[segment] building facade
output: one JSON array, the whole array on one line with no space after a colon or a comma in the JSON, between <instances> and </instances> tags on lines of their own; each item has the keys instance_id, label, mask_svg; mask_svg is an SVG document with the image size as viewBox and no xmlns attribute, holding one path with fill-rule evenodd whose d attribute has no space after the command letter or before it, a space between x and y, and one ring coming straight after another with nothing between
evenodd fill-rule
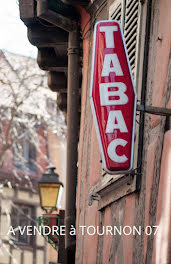
<instances>
[{"instance_id":1,"label":"building facade","mask_svg":"<svg viewBox=\"0 0 171 264\"><path fill-rule=\"evenodd\" d=\"M36 161L32 167L32 162L28 162L26 167L22 162L16 161L13 149L9 149L5 156L5 163L0 170L1 193L0 200L1 215L0 218L0 229L1 251L0 263L6 264L13 263L39 263L40 260L43 263L48 263L49 252L47 243L43 236L32 230L34 226L38 227L38 219L43 213L40 207L39 193L38 188L38 180L41 176L41 171L39 168L45 169L48 163L47 158L42 159L40 152L36 151L34 152ZM33 149L29 148L24 150L28 156L33 154ZM46 148L46 144L41 145L41 151L44 151L44 154L47 155ZM28 235L27 226L29 226L32 235ZM29 144L25 138L24 140L24 144ZM46 143L45 139L44 143Z\"/></svg>"},{"instance_id":2,"label":"building facade","mask_svg":"<svg viewBox=\"0 0 171 264\"><path fill-rule=\"evenodd\" d=\"M171 133L169 121L169 117L137 112L134 157L134 170L131 179L127 176L127 182L123 177L109 175L104 171L94 122L89 103L89 95L92 46L92 31L85 36L83 42L84 52L85 78L82 93L82 122L80 135L78 180L77 207L77 227L78 231L76 253L76 263L155 263L170 263L170 243L169 238L170 220L170 193L167 188L169 184L171 175L169 171L169 159ZM138 98L138 104L157 107L170 108L170 82L171 62L170 57L171 45L171 32L167 26L171 24L171 4L167 1L125 1L106 1L102 10L96 12L97 16L95 21L101 20L116 19L120 21L122 25L129 58ZM104 235L93 234L94 230L90 229L88 234L83 235L79 227L84 226L100 226L100 233L103 233L103 227L111 226L122 229L121 233L104 231ZM130 228L140 228L140 234L130 232ZM84 25L89 20L88 15L86 22L83 14ZM154 225L159 227L156 233ZM147 232L150 228L153 232ZM124 231L126 225L128 229Z\"/></svg>"},{"instance_id":3,"label":"building facade","mask_svg":"<svg viewBox=\"0 0 171 264\"><path fill-rule=\"evenodd\" d=\"M171 53L171 4L169 0L136 0L82 1L76 1L68 0L63 2L38 0L36 6L34 1L20 0L20 12L21 18L28 28L28 34L30 42L38 47L38 63L41 68L49 71L49 87L59 93L58 105L67 112L68 139L67 144L66 212L66 229L76 224L76 237L66 234L65 241L66 253L68 257L67 263L90 264L98 263L139 264L158 264L171 262L170 249L170 219L171 201L170 182L171 176L170 169L171 136L170 117ZM105 172L103 165L89 98L92 66L92 55L94 24L101 20L116 20L120 22L123 32L138 99L135 134L134 161L132 172L124 174L112 175ZM74 116L80 116L80 126ZM75 206L76 208L76 222L75 219ZM79 142L77 136L79 130ZM81 34L77 34L81 29Z\"/></svg>"}]
</instances>

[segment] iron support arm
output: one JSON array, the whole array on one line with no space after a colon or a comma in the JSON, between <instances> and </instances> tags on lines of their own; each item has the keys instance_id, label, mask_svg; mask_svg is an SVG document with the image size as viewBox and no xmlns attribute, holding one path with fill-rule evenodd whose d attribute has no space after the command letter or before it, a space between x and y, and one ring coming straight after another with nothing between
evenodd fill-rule
<instances>
[{"instance_id":1,"label":"iron support arm","mask_svg":"<svg viewBox=\"0 0 171 264\"><path fill-rule=\"evenodd\" d=\"M149 106L141 105L137 105L137 111L144 112L155 115L167 116L171 116L171 109L167 108L159 107Z\"/></svg>"}]
</instances>

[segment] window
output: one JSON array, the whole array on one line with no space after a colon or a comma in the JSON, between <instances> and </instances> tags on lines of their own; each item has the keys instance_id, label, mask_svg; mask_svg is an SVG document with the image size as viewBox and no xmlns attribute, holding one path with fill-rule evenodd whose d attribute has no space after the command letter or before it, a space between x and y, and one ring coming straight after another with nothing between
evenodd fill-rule
<instances>
[{"instance_id":1,"label":"window","mask_svg":"<svg viewBox=\"0 0 171 264\"><path fill-rule=\"evenodd\" d=\"M14 163L17 168L22 169L27 169L34 172L36 171L36 148L34 144L32 143L31 136L28 132L23 129L21 129L20 133L19 138L15 144L14 145Z\"/></svg>"},{"instance_id":2,"label":"window","mask_svg":"<svg viewBox=\"0 0 171 264\"><path fill-rule=\"evenodd\" d=\"M13 236L14 242L17 243L21 244L30 245L32 244L32 240L33 236L29 235L27 235L27 226L33 226L32 218L33 216L33 207L24 205L17 205L14 207L12 207L11 218L11 224L13 228L15 231L15 236ZM20 229L18 228L19 226L20 228Z\"/></svg>"}]
</instances>

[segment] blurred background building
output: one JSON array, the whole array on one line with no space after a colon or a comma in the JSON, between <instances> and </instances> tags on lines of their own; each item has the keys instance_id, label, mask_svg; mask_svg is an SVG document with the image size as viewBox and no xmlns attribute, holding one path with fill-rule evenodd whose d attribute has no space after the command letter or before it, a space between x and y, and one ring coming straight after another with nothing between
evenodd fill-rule
<instances>
[{"instance_id":1,"label":"blurred background building","mask_svg":"<svg viewBox=\"0 0 171 264\"><path fill-rule=\"evenodd\" d=\"M0 263L6 264L13 263L56 263L57 253L40 234L31 235L27 235L26 226L38 226L38 218L44 213L40 206L38 182L49 163L53 163L58 169L61 181L65 182L65 124L64 117L56 107L56 94L48 90L46 76L38 67L34 59L18 55L3 51L0 51L0 89L1 93L0 106L0 118L1 122L0 129L1 133L0 138L0 213ZM40 90L44 90L44 94L39 95L40 102L35 104L35 96L38 96ZM65 198L63 194L59 208L64 210ZM9 232L11 226L12 226L16 233ZM19 232L20 225L22 232ZM46 123L50 118L50 123Z\"/></svg>"}]
</instances>

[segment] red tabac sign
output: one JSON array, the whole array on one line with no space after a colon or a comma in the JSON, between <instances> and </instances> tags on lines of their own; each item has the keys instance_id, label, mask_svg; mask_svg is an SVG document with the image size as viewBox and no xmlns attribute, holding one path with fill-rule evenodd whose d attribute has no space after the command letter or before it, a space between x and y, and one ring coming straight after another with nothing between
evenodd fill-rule
<instances>
[{"instance_id":1,"label":"red tabac sign","mask_svg":"<svg viewBox=\"0 0 171 264\"><path fill-rule=\"evenodd\" d=\"M117 21L99 21L95 26L92 71L91 90L90 94L92 107L99 139L102 155L102 156L106 171L113 174L116 174L130 171L132 167L134 138L135 115L136 105L136 94L133 82L129 63L122 32L120 25Z\"/></svg>"}]
</instances>

